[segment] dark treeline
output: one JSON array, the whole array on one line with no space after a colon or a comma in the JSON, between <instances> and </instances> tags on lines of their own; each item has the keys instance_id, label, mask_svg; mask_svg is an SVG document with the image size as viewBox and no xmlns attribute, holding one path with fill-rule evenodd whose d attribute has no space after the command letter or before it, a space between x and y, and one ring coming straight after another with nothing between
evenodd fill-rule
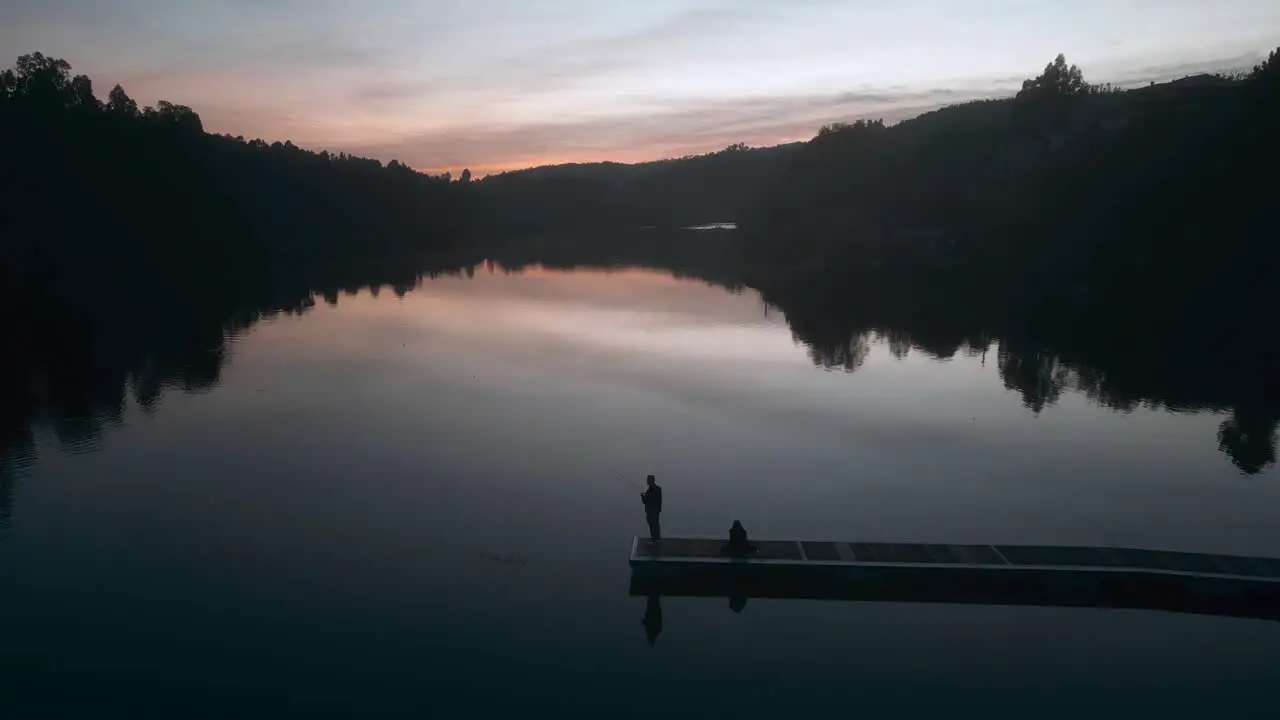
<instances>
[{"instance_id":1,"label":"dark treeline","mask_svg":"<svg viewBox=\"0 0 1280 720\"><path fill-rule=\"evenodd\" d=\"M1272 219L1269 203L1275 188L1267 173L1276 152L1277 70L1274 58L1243 77L1199 76L1127 91L1088 85L1079 69L1060 56L1013 98L950 106L889 127L879 121L825 126L752 203L753 213L739 222L748 229L749 251L760 264L771 266L769 281L841 264L862 267L874 262L949 266L958 274L999 273L1016 292L1039 287L1046 281L1110 293L1131 288L1130 275L1158 260L1165 281L1175 285L1189 269L1239 268L1241 256L1260 248L1249 238L1221 241L1204 236L1228 230L1242 237ZM1123 233L1132 238L1117 248L1111 237Z\"/></svg>"},{"instance_id":2,"label":"dark treeline","mask_svg":"<svg viewBox=\"0 0 1280 720\"><path fill-rule=\"evenodd\" d=\"M747 280L784 312L797 336L812 346L817 363L856 368L870 337L885 337L900 354L914 347L940 358L999 342L999 375L1037 412L1073 387L1118 410L1143 405L1232 412L1220 429L1218 442L1244 472L1255 472L1275 462L1275 428L1280 416L1280 340L1275 337L1277 238L1274 167L1280 158L1280 65L1274 52L1268 61L1239 77L1202 76L1126 91L1086 84L1080 71L1060 57L1012 99L952 106L891 127L875 121L826 127L799 152L744 219Z\"/></svg>"},{"instance_id":3,"label":"dark treeline","mask_svg":"<svg viewBox=\"0 0 1280 720\"><path fill-rule=\"evenodd\" d=\"M738 144L716 153L651 163L556 166L502 174L472 182L468 170L457 180L419 173L400 163L301 149L292 144L205 133L200 116L189 107L164 101L142 108L118 85L100 100L89 77L73 74L67 62L37 53L20 57L14 68L0 73L0 176L7 191L0 222L5 239L0 251L0 293L30 301L39 298L76 303L85 295L112 301L131 297L118 289L157 284L173 277L185 288L216 284L229 275L314 277L356 264L397 264L453 251L476 237L587 228L684 225L732 219L771 174L782 167L793 147L754 149Z\"/></svg>"},{"instance_id":4,"label":"dark treeline","mask_svg":"<svg viewBox=\"0 0 1280 720\"><path fill-rule=\"evenodd\" d=\"M448 247L465 226L466 200L460 184L414 172L402 164L299 149L291 144L205 134L199 116L188 107L165 102L142 109L117 85L102 102L86 75L73 76L67 62L37 54L20 57L15 67L0 75L0 142L5 162L0 171L7 192L0 227L4 234L0 293L27 302L77 301L91 295L95 304L131 299L126 289L138 283L152 287L172 279L185 288L199 288L205 278L213 285L231 273L312 275L333 268L426 253Z\"/></svg>"}]
</instances>

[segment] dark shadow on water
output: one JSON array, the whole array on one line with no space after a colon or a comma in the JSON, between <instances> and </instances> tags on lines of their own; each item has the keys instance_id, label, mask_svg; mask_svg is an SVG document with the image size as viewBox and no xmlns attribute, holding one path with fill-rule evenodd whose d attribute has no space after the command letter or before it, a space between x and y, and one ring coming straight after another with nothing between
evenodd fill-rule
<instances>
[{"instance_id":1,"label":"dark shadow on water","mask_svg":"<svg viewBox=\"0 0 1280 720\"><path fill-rule=\"evenodd\" d=\"M727 599L729 609L736 614L743 612L749 598L824 601L1001 605L1158 610L1169 612L1280 621L1280 586L1275 583L1234 584L1225 580L1217 587L1158 577L1103 577L1092 582L1059 582L1048 576L1031 573L1011 573L976 577L945 571L902 571L896 574L874 574L858 579L815 573L740 573L732 575L691 572L687 574L653 575L632 573L629 590L631 596L697 597Z\"/></svg>"},{"instance_id":2,"label":"dark shadow on water","mask_svg":"<svg viewBox=\"0 0 1280 720\"><path fill-rule=\"evenodd\" d=\"M663 621L660 595L652 593L647 596L645 613L641 622L644 627L647 641L650 646L654 646L663 628Z\"/></svg>"}]
</instances>

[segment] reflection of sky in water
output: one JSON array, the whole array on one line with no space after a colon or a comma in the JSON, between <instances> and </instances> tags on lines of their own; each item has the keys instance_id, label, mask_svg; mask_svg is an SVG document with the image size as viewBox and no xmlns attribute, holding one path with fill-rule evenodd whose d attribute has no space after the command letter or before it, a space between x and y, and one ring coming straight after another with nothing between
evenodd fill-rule
<instances>
[{"instance_id":1,"label":"reflection of sky in water","mask_svg":"<svg viewBox=\"0 0 1280 720\"><path fill-rule=\"evenodd\" d=\"M46 446L16 490L11 528L0 544L0 659L58 657L67 667L24 666L25 682L54 681L72 671L187 688L222 687L224 697L352 699L400 708L404 702L551 703L571 697L614 716L674 707L785 710L797 699L817 709L859 698L925 709L942 695L920 694L920 683L991 716L995 695L1019 716L1056 708L1080 713L1102 695L1117 703L1164 697L1177 709L1213 708L1212 702L1262 702L1266 663L1280 646L1280 630L1265 623L1118 611L751 601L740 616L719 600L663 600L665 629L652 651L639 624L645 602L627 597L626 547L644 523L635 491L617 476L656 473L667 492L666 533L720 533L739 517L756 537L1113 544L1280 555L1277 473L1241 478L1215 447L1215 416L1182 416L1147 410L1118 415L1071 394L1035 418L1002 386L990 355L937 362L916 353L895 361L881 344L853 375L817 370L776 313L766 317L758 297L644 273L539 273L432 281L404 297L362 295L259 326L238 341L220 387L204 396L169 396L153 417L131 410L94 453L62 456ZM654 695L636 692L640 677L654 684Z\"/></svg>"}]
</instances>

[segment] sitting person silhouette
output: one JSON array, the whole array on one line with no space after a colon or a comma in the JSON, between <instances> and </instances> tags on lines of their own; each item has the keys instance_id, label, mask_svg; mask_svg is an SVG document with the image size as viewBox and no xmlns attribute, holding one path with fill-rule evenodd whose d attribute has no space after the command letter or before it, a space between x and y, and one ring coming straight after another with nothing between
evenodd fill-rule
<instances>
[{"instance_id":1,"label":"sitting person silhouette","mask_svg":"<svg viewBox=\"0 0 1280 720\"><path fill-rule=\"evenodd\" d=\"M729 542L722 547L721 551L726 554L733 555L746 555L756 552L758 547L748 541L748 536L744 527L739 520L735 520L732 525L729 535Z\"/></svg>"}]
</instances>

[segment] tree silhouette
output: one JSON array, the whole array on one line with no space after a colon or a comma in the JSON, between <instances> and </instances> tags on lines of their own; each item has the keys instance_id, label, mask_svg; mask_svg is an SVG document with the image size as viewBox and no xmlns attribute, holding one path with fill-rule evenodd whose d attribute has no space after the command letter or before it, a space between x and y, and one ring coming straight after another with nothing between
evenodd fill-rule
<instances>
[{"instance_id":1,"label":"tree silhouette","mask_svg":"<svg viewBox=\"0 0 1280 720\"><path fill-rule=\"evenodd\" d=\"M1059 53L1053 61L1046 65L1042 74L1034 78L1024 80L1016 98L1020 100L1037 99L1047 97L1066 97L1088 93L1091 86L1085 82L1082 70L1074 64L1068 65L1064 55Z\"/></svg>"},{"instance_id":2,"label":"tree silhouette","mask_svg":"<svg viewBox=\"0 0 1280 720\"><path fill-rule=\"evenodd\" d=\"M1270 51L1267 59L1255 66L1249 74L1249 79L1273 87L1280 81L1280 49Z\"/></svg>"},{"instance_id":3,"label":"tree silhouette","mask_svg":"<svg viewBox=\"0 0 1280 720\"><path fill-rule=\"evenodd\" d=\"M143 118L158 126L167 126L179 132L193 136L204 133L202 123L198 115L189 107L182 105L177 105L163 100L158 102L156 108L146 107L142 113ZM285 149L296 150L291 143L287 146L281 146Z\"/></svg>"},{"instance_id":4,"label":"tree silhouette","mask_svg":"<svg viewBox=\"0 0 1280 720\"><path fill-rule=\"evenodd\" d=\"M135 118L139 113L139 109L136 101L129 97L123 88L118 84L112 88L109 94L105 109L109 112L129 118Z\"/></svg>"}]
</instances>

